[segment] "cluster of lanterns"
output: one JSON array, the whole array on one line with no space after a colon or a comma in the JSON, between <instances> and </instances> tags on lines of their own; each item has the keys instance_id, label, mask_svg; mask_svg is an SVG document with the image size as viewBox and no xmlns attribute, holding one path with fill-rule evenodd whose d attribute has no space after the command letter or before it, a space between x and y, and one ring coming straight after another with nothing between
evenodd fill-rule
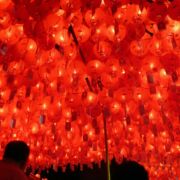
<instances>
[{"instance_id":1,"label":"cluster of lanterns","mask_svg":"<svg viewBox=\"0 0 180 180\"><path fill-rule=\"evenodd\" d=\"M180 77L180 8L178 0L78 0L0 0L0 151L2 155L5 144L11 139L21 139L26 141L31 147L30 161L34 166L51 164L65 166L68 162L72 165L83 164L91 165L91 161L99 163L105 156L104 131L104 121L106 121L107 131L108 154L110 161L114 156L119 163L125 157L139 161L147 167L152 177L158 178L167 177L176 177L178 172L180 147L179 141L180 135Z\"/></svg>"}]
</instances>

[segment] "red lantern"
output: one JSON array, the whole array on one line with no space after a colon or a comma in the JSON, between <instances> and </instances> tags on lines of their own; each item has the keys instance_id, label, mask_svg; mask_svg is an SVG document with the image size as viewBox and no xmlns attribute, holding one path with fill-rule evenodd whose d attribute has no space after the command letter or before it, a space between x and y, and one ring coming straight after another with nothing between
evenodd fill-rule
<instances>
[{"instance_id":1,"label":"red lantern","mask_svg":"<svg viewBox=\"0 0 180 180\"><path fill-rule=\"evenodd\" d=\"M94 52L95 56L99 59L104 59L108 57L108 55L109 57L112 51L110 43L109 43L105 41L101 41L93 47Z\"/></svg>"},{"instance_id":2,"label":"red lantern","mask_svg":"<svg viewBox=\"0 0 180 180\"><path fill-rule=\"evenodd\" d=\"M0 25L2 28L6 28L10 25L11 21L11 19L10 14L4 11L1 11L0 14L1 19L0 20Z\"/></svg>"},{"instance_id":3,"label":"red lantern","mask_svg":"<svg viewBox=\"0 0 180 180\"><path fill-rule=\"evenodd\" d=\"M167 8L165 4L166 3L161 2L163 3L157 3L159 2L155 3L153 3L150 7L149 5L148 11L148 15L151 20L156 22L160 22L164 20L168 12L167 13Z\"/></svg>"},{"instance_id":4,"label":"red lantern","mask_svg":"<svg viewBox=\"0 0 180 180\"><path fill-rule=\"evenodd\" d=\"M114 157L120 163L124 156L140 162L145 165L149 172L151 178L157 179L167 177L172 179L177 175L178 163L178 135L179 109L180 57L180 29L178 0L169 1L165 0L147 1L141 0L106 0L102 1L98 0L89 1L85 0L74 1L70 0L35 1L23 0L0 0L0 129L1 151L5 143L14 139L21 139L27 142L31 149L30 163L35 167L52 164L56 167L65 166L70 162L72 170L75 164L86 164L91 167L91 161L99 163L104 157L103 153L105 149L104 138L109 148L107 161Z\"/></svg>"},{"instance_id":5,"label":"red lantern","mask_svg":"<svg viewBox=\"0 0 180 180\"><path fill-rule=\"evenodd\" d=\"M4 10L11 4L11 0L1 0L0 3L0 10Z\"/></svg>"},{"instance_id":6,"label":"red lantern","mask_svg":"<svg viewBox=\"0 0 180 180\"><path fill-rule=\"evenodd\" d=\"M79 42L81 43L85 42L89 39L91 32L89 28L84 25L79 25L79 23L75 29L75 32L77 36Z\"/></svg>"},{"instance_id":7,"label":"red lantern","mask_svg":"<svg viewBox=\"0 0 180 180\"><path fill-rule=\"evenodd\" d=\"M97 75L102 73L104 70L104 64L102 63L98 60L92 60L87 64L88 72L92 75L96 75L97 73Z\"/></svg>"},{"instance_id":8,"label":"red lantern","mask_svg":"<svg viewBox=\"0 0 180 180\"><path fill-rule=\"evenodd\" d=\"M160 61L168 73L173 72L180 66L180 61L179 57L175 54L171 53L167 53L169 54L165 54L164 56L161 56Z\"/></svg>"},{"instance_id":9,"label":"red lantern","mask_svg":"<svg viewBox=\"0 0 180 180\"><path fill-rule=\"evenodd\" d=\"M178 0L175 0L171 2L168 8L168 13L172 19L176 20L180 20L180 8L178 2L179 4Z\"/></svg>"},{"instance_id":10,"label":"red lantern","mask_svg":"<svg viewBox=\"0 0 180 180\"><path fill-rule=\"evenodd\" d=\"M72 12L70 11L74 11L80 8L81 3L80 0L76 1L76 4L74 1L70 0L62 0L60 3L61 8L66 11L68 12L68 11Z\"/></svg>"},{"instance_id":11,"label":"red lantern","mask_svg":"<svg viewBox=\"0 0 180 180\"><path fill-rule=\"evenodd\" d=\"M139 40L141 41L137 40L139 41L132 41L130 47L131 53L136 56L144 56L147 52L149 49L148 48L148 44L149 44L147 40Z\"/></svg>"},{"instance_id":12,"label":"red lantern","mask_svg":"<svg viewBox=\"0 0 180 180\"><path fill-rule=\"evenodd\" d=\"M68 31L67 29L62 29L62 30L57 32L55 36L55 39L56 43L62 46L66 46L70 45L71 41L71 40L69 36Z\"/></svg>"}]
</instances>

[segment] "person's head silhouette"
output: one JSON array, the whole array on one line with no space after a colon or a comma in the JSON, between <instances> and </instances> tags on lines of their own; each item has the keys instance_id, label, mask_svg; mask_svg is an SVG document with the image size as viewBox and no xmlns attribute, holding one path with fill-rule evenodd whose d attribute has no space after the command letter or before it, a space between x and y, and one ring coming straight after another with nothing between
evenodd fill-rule
<instances>
[{"instance_id":1,"label":"person's head silhouette","mask_svg":"<svg viewBox=\"0 0 180 180\"><path fill-rule=\"evenodd\" d=\"M3 160L6 161L11 162L17 165L22 169L26 168L25 167L29 156L30 150L26 143L22 141L12 141L10 142L6 145L3 157Z\"/></svg>"},{"instance_id":2,"label":"person's head silhouette","mask_svg":"<svg viewBox=\"0 0 180 180\"><path fill-rule=\"evenodd\" d=\"M144 167L135 161L127 160L123 160L123 162L118 166L116 166L116 170L114 176L115 177L111 179L113 180L147 180L149 179L148 174L148 173Z\"/></svg>"}]
</instances>

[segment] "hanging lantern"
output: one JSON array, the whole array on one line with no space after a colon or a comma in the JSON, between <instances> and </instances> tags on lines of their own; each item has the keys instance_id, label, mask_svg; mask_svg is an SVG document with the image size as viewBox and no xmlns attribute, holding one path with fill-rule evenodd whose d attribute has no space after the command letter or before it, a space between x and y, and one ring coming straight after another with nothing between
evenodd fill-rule
<instances>
[{"instance_id":1,"label":"hanging lantern","mask_svg":"<svg viewBox=\"0 0 180 180\"><path fill-rule=\"evenodd\" d=\"M0 130L0 142L2 146L12 139L21 139L27 142L31 149L30 162L34 168L40 165L44 167L52 163L55 167L65 166L70 162L72 170L75 164L92 166L91 161L99 163L103 158L109 161L114 157L118 162L122 161L123 157L141 162L147 168L152 179L161 179L165 177L172 179L178 176L178 143L179 123L180 43L179 0L153 0L103 0L80 0L76 1L68 0L37 1L21 0L0 0Z\"/></svg>"},{"instance_id":2,"label":"hanging lantern","mask_svg":"<svg viewBox=\"0 0 180 180\"><path fill-rule=\"evenodd\" d=\"M10 5L11 1L12 0L6 0L8 1L4 0L1 0L0 3L0 9L3 10L4 10Z\"/></svg>"}]
</instances>

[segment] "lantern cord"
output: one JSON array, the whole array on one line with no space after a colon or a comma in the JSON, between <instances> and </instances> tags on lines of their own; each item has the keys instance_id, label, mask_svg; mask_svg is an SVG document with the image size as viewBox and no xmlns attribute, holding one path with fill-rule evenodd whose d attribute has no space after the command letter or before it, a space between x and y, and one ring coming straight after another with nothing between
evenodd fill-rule
<instances>
[{"instance_id":1,"label":"lantern cord","mask_svg":"<svg viewBox=\"0 0 180 180\"><path fill-rule=\"evenodd\" d=\"M143 2L144 1L140 0L139 5L140 10L142 11L144 7Z\"/></svg>"},{"instance_id":2,"label":"lantern cord","mask_svg":"<svg viewBox=\"0 0 180 180\"><path fill-rule=\"evenodd\" d=\"M84 64L88 63L87 62L84 55L82 50L80 46L79 48L79 52L81 57Z\"/></svg>"},{"instance_id":3,"label":"lantern cord","mask_svg":"<svg viewBox=\"0 0 180 180\"><path fill-rule=\"evenodd\" d=\"M109 155L108 144L107 129L106 119L106 115L103 113L104 128L104 138L105 144L106 158L106 166L107 176L107 180L111 180L110 166Z\"/></svg>"},{"instance_id":4,"label":"lantern cord","mask_svg":"<svg viewBox=\"0 0 180 180\"><path fill-rule=\"evenodd\" d=\"M26 90L26 97L29 97L31 93L31 87L27 87Z\"/></svg>"},{"instance_id":5,"label":"lantern cord","mask_svg":"<svg viewBox=\"0 0 180 180\"><path fill-rule=\"evenodd\" d=\"M85 80L88 86L89 90L93 92L93 90L90 82L87 76L85 79Z\"/></svg>"},{"instance_id":6,"label":"lantern cord","mask_svg":"<svg viewBox=\"0 0 180 180\"><path fill-rule=\"evenodd\" d=\"M147 33L152 37L154 34L153 33L146 29L145 30L146 34Z\"/></svg>"},{"instance_id":7,"label":"lantern cord","mask_svg":"<svg viewBox=\"0 0 180 180\"><path fill-rule=\"evenodd\" d=\"M78 47L79 44L78 41L73 28L72 25L70 25L68 31L69 29L70 34L71 33L75 43Z\"/></svg>"},{"instance_id":8,"label":"lantern cord","mask_svg":"<svg viewBox=\"0 0 180 180\"><path fill-rule=\"evenodd\" d=\"M175 41L174 35L172 35L172 39L171 40L173 48L175 49L177 46L176 39Z\"/></svg>"},{"instance_id":9,"label":"lantern cord","mask_svg":"<svg viewBox=\"0 0 180 180\"><path fill-rule=\"evenodd\" d=\"M99 89L102 91L103 89L103 85L100 79L98 79L98 83L97 81Z\"/></svg>"},{"instance_id":10,"label":"lantern cord","mask_svg":"<svg viewBox=\"0 0 180 180\"><path fill-rule=\"evenodd\" d=\"M71 24L68 29L69 33L71 33L72 36L75 43L79 50L79 53L84 64L88 63L87 62L84 55L82 50L80 46L79 47L79 43L76 35L72 26Z\"/></svg>"},{"instance_id":11,"label":"lantern cord","mask_svg":"<svg viewBox=\"0 0 180 180\"><path fill-rule=\"evenodd\" d=\"M147 2L152 3L153 3L153 0L147 0Z\"/></svg>"},{"instance_id":12,"label":"lantern cord","mask_svg":"<svg viewBox=\"0 0 180 180\"><path fill-rule=\"evenodd\" d=\"M17 92L16 88L15 90L12 90L9 97L9 101L13 100Z\"/></svg>"}]
</instances>

